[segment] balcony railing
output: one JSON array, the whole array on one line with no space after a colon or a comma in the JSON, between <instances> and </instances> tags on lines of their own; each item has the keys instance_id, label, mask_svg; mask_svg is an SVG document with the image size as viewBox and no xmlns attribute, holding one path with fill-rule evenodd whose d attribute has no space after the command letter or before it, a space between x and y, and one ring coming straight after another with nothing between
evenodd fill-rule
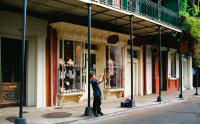
<instances>
[{"instance_id":1,"label":"balcony railing","mask_svg":"<svg viewBox=\"0 0 200 124\"><path fill-rule=\"evenodd\" d=\"M147 17L154 20L161 21L165 23L170 24L177 27L179 26L178 15L178 14L164 7L153 2L149 0L99 0L100 3L104 4L117 8L127 11L130 11Z\"/></svg>"}]
</instances>

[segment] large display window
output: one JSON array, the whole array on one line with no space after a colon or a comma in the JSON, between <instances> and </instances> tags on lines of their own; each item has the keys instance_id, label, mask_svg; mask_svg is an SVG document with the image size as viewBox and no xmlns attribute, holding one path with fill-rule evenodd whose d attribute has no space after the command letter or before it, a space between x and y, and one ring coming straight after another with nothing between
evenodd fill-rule
<instances>
[{"instance_id":1,"label":"large display window","mask_svg":"<svg viewBox=\"0 0 200 124\"><path fill-rule=\"evenodd\" d=\"M58 59L59 66L58 73L59 86L58 86L61 92L74 92L81 91L84 89L85 77L85 73L84 48L84 43L76 41L62 40L60 42L59 61Z\"/></svg>"},{"instance_id":2,"label":"large display window","mask_svg":"<svg viewBox=\"0 0 200 124\"><path fill-rule=\"evenodd\" d=\"M123 85L123 74L124 71L123 67L124 65L123 56L124 58L123 53L123 47L119 46L107 46L106 49L106 75L105 88L108 89L112 89L121 88L125 87Z\"/></svg>"},{"instance_id":3,"label":"large display window","mask_svg":"<svg viewBox=\"0 0 200 124\"><path fill-rule=\"evenodd\" d=\"M19 91L21 80L21 42L22 44L21 40L16 39L12 39L3 37L3 38L0 39L0 104L18 104L19 102ZM26 93L26 89L24 91L24 99L27 97L25 97ZM25 105L25 101L27 100L23 100ZM23 84L26 85L26 84L27 83ZM23 87L26 88L25 86Z\"/></svg>"}]
</instances>

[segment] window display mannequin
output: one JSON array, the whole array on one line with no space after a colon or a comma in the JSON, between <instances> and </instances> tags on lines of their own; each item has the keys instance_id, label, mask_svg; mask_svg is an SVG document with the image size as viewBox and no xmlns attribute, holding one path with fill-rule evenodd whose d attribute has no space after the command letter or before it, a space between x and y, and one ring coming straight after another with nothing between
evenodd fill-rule
<instances>
[{"instance_id":1,"label":"window display mannequin","mask_svg":"<svg viewBox=\"0 0 200 124\"><path fill-rule=\"evenodd\" d=\"M70 89L73 89L73 85L74 73L73 67L74 65L74 61L73 63L72 59L69 59L67 62L68 65L67 70L67 75L69 80L67 81L69 81L69 85Z\"/></svg>"},{"instance_id":2,"label":"window display mannequin","mask_svg":"<svg viewBox=\"0 0 200 124\"><path fill-rule=\"evenodd\" d=\"M59 75L61 83L60 82L61 89L60 87L61 92L64 91L64 80L66 76L66 69L64 68L65 64L65 62L61 57L58 62L59 62Z\"/></svg>"},{"instance_id":3,"label":"window display mannequin","mask_svg":"<svg viewBox=\"0 0 200 124\"><path fill-rule=\"evenodd\" d=\"M112 59L110 57L108 61L108 62L110 75L114 75L114 63Z\"/></svg>"}]
</instances>

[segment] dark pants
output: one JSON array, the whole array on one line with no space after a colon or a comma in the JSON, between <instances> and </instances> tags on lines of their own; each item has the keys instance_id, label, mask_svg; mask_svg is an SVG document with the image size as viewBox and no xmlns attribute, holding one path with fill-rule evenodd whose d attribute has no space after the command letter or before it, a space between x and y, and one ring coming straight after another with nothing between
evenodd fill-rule
<instances>
[{"instance_id":1,"label":"dark pants","mask_svg":"<svg viewBox=\"0 0 200 124\"><path fill-rule=\"evenodd\" d=\"M101 107L100 109L101 103L101 96L94 96L93 105L93 111L94 113L98 113L101 112Z\"/></svg>"}]
</instances>

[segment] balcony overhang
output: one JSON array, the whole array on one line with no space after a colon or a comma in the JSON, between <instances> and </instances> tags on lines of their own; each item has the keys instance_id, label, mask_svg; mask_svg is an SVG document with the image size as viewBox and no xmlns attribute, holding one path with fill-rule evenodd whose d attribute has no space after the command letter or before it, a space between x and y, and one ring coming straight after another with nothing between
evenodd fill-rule
<instances>
[{"instance_id":1,"label":"balcony overhang","mask_svg":"<svg viewBox=\"0 0 200 124\"><path fill-rule=\"evenodd\" d=\"M158 25L161 25L161 28L162 34L169 33L174 31L178 32L182 31L177 27L171 25L158 20L155 20L139 14L132 12L119 9L121 8L116 8L108 5L102 4L96 0L97 1L85 0L49 0L36 0L32 1L33 0L29 1L27 6L28 10L27 14L31 16L34 16L42 19L49 20L49 23L62 22L66 22L80 25L87 26L87 20L88 12L87 5L88 3L92 4L92 27L109 31L122 33L129 34L130 26L129 20L129 16L132 15L134 16L133 21L133 34L136 35L141 36L154 35L158 34ZM0 2L0 10L7 11L17 12L22 13L23 1L17 1L13 0L11 1L3 0L1 1Z\"/></svg>"}]
</instances>

